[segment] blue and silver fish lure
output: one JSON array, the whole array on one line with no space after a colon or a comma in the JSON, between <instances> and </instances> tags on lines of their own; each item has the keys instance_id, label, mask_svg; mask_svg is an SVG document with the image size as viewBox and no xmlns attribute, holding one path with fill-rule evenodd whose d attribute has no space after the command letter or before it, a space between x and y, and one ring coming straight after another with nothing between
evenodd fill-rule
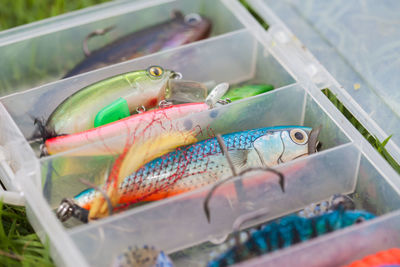
<instances>
[{"instance_id":1,"label":"blue and silver fish lure","mask_svg":"<svg viewBox=\"0 0 400 267\"><path fill-rule=\"evenodd\" d=\"M248 238L246 235L241 236L246 240L241 240L232 247L209 262L207 266L212 267L219 267L232 265L255 257L311 239L336 230L342 229L348 226L368 220L372 219L376 216L368 212L359 210L351 211L347 211L341 206L335 210L326 212L324 214L308 218L300 217L296 215L290 215L267 224L260 229L251 233Z\"/></svg>"},{"instance_id":2,"label":"blue and silver fish lure","mask_svg":"<svg viewBox=\"0 0 400 267\"><path fill-rule=\"evenodd\" d=\"M119 205L135 203L141 201L149 201L158 200L214 183L229 176L231 172L227 161L216 138L212 138L187 146L181 147L150 162L131 175L125 178L119 189L122 195ZM301 126L281 126L250 130L228 134L222 136L236 169L241 170L253 167L265 166L269 167L316 152L319 130ZM74 201L81 207L90 209L90 203L98 192L92 189L88 189L75 197Z\"/></svg>"}]
</instances>

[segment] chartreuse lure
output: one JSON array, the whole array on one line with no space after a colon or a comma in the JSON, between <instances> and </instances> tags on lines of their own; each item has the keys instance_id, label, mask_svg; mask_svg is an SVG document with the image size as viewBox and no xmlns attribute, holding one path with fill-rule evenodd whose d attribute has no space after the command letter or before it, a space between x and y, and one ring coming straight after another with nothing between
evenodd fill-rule
<instances>
[{"instance_id":1,"label":"chartreuse lure","mask_svg":"<svg viewBox=\"0 0 400 267\"><path fill-rule=\"evenodd\" d=\"M260 229L252 232L248 239L244 234L245 241L241 241L209 262L207 267L219 267L231 265L283 248L288 247L294 244L309 240L327 233L337 230L368 220L372 219L376 216L368 212L359 210L351 211L346 211L342 206L337 209L317 216L309 218L300 217L296 215L287 216L267 224Z\"/></svg>"},{"instance_id":2,"label":"chartreuse lure","mask_svg":"<svg viewBox=\"0 0 400 267\"><path fill-rule=\"evenodd\" d=\"M129 116L130 111L124 98L120 98L111 104L100 110L95 118L94 125L96 127L82 132L54 137L50 138L45 141L45 147L48 154L54 154L59 153L86 145L104 141L117 136L128 133L134 138L138 138L141 135L145 134L147 138L162 133L165 129L169 129L172 120L179 119L191 114L207 110L214 107L216 101L220 100L219 96L224 94L229 85L224 82L215 87L213 91L207 96L206 103L202 102L196 103L188 103L176 105L169 105ZM99 145L88 147L84 150L77 150L74 155L99 155L112 153L117 153L123 150L126 142L126 138L122 137L118 140L114 138L112 145L108 144L103 146ZM232 88L222 99L228 98L234 101L265 92L265 91L274 88L270 85L247 85L243 87ZM193 87L192 90L198 90L199 87Z\"/></svg>"},{"instance_id":3,"label":"chartreuse lure","mask_svg":"<svg viewBox=\"0 0 400 267\"><path fill-rule=\"evenodd\" d=\"M230 89L222 98L223 99L228 99L232 101L235 101L243 99L249 97L258 95L264 93L268 92L274 89L274 86L269 84L256 84L252 85L246 85Z\"/></svg>"},{"instance_id":4,"label":"chartreuse lure","mask_svg":"<svg viewBox=\"0 0 400 267\"><path fill-rule=\"evenodd\" d=\"M118 189L122 196L118 204L124 205L141 201L151 201L158 200L214 183L230 175L231 171L218 143L217 138L212 138L190 145L181 147L149 162L123 180ZM272 166L298 158L315 152L319 130L312 130L312 128L300 126L281 126L277 127L262 128L227 134L222 136L235 166L238 170L266 165ZM99 192L89 188L76 196L74 201L83 208L90 209L92 201Z\"/></svg>"},{"instance_id":5,"label":"chartreuse lure","mask_svg":"<svg viewBox=\"0 0 400 267\"><path fill-rule=\"evenodd\" d=\"M139 109L143 107L146 109L157 106L161 100L168 99L184 98L189 100L189 102L202 102L206 97L207 89L201 84L195 82L176 80L182 76L171 70L165 70L158 66L152 66L145 70L139 70L115 76L88 86L78 91L63 101L52 113L46 123L45 130L47 134L44 136L55 136L75 133L85 131L100 125L126 117L134 113Z\"/></svg>"}]
</instances>

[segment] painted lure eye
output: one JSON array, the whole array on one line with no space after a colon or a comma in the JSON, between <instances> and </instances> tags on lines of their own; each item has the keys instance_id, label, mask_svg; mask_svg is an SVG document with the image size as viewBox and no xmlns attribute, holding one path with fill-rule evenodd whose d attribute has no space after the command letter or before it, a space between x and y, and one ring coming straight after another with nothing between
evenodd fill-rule
<instances>
[{"instance_id":1,"label":"painted lure eye","mask_svg":"<svg viewBox=\"0 0 400 267\"><path fill-rule=\"evenodd\" d=\"M157 66L153 66L149 67L147 71L148 71L148 72L152 77L156 77L157 78L163 75L164 71L161 67Z\"/></svg>"},{"instance_id":2,"label":"painted lure eye","mask_svg":"<svg viewBox=\"0 0 400 267\"><path fill-rule=\"evenodd\" d=\"M202 20L201 16L200 15L195 13L191 13L191 14L186 15L184 19L187 24L191 25L195 25L201 22Z\"/></svg>"},{"instance_id":3,"label":"painted lure eye","mask_svg":"<svg viewBox=\"0 0 400 267\"><path fill-rule=\"evenodd\" d=\"M293 141L297 144L298 144L302 145L307 143L308 141L308 136L306 132L300 129L294 129L290 131L290 136Z\"/></svg>"}]
</instances>

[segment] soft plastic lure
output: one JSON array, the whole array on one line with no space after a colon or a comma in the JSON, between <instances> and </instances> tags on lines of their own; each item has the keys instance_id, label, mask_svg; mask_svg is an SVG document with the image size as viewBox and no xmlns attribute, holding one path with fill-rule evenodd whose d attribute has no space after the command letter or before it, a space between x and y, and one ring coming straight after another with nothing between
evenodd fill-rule
<instances>
[{"instance_id":1,"label":"soft plastic lure","mask_svg":"<svg viewBox=\"0 0 400 267\"><path fill-rule=\"evenodd\" d=\"M216 138L212 138L187 146L181 147L174 151L153 160L134 173L125 178L120 185L119 190L121 197L118 204L130 204L142 201L151 201L165 198L217 182L230 174L230 170ZM264 165L271 166L298 158L316 152L318 131L312 131L310 127L296 126L280 126L276 127L263 128L228 134L222 136L233 161L238 170ZM88 189L76 196L75 201L78 205L86 209L90 209L91 203L97 193L92 189Z\"/></svg>"},{"instance_id":2,"label":"soft plastic lure","mask_svg":"<svg viewBox=\"0 0 400 267\"><path fill-rule=\"evenodd\" d=\"M93 51L80 63L64 76L68 77L109 65L121 62L170 48L172 48L206 38L209 36L211 29L211 22L206 18L197 14L189 14L184 16L181 12L177 11L173 13L174 18L141 30L120 38L100 49Z\"/></svg>"},{"instance_id":3,"label":"soft plastic lure","mask_svg":"<svg viewBox=\"0 0 400 267\"><path fill-rule=\"evenodd\" d=\"M246 234L240 236L246 240L241 241L209 262L207 266L212 267L219 267L231 265L237 263L283 248L332 232L363 221L372 219L376 216L366 211L355 210L357 211L346 211L342 208L338 208L337 210L331 211L321 215L309 218L305 218L294 215L287 216L267 224L259 230L253 232L248 238Z\"/></svg>"},{"instance_id":4,"label":"soft plastic lure","mask_svg":"<svg viewBox=\"0 0 400 267\"><path fill-rule=\"evenodd\" d=\"M375 254L371 255L369 255L348 265L344 266L345 267L379 267L400 266L400 248L393 248L385 251L381 251Z\"/></svg>"},{"instance_id":5,"label":"soft plastic lure","mask_svg":"<svg viewBox=\"0 0 400 267\"><path fill-rule=\"evenodd\" d=\"M117 120L135 113L137 109L142 107L149 108L155 107L162 99L172 99L185 97L191 100L191 102L199 102L204 101L208 90L202 85L196 82L175 80L182 75L170 70L165 70L158 66L152 66L145 70L139 70L115 76L96 83L82 89L72 95L63 101L53 112L50 116L45 126L46 136L53 136L76 133L88 130L95 126L95 120L100 121L100 124ZM117 117L115 115L118 110Z\"/></svg>"},{"instance_id":6,"label":"soft plastic lure","mask_svg":"<svg viewBox=\"0 0 400 267\"><path fill-rule=\"evenodd\" d=\"M45 140L45 147L48 154L54 154L59 153L85 145L104 141L113 137L121 136L121 138L115 138L110 146L95 145L83 150L76 151L73 155L98 155L114 153L121 153L126 144L126 139L121 135L126 135L134 139L143 134L148 138L160 133L171 128L167 121L171 121L175 119L182 118L190 114L200 112L208 109L214 105L214 103L189 103L187 104L175 105L148 111L139 114L135 114L123 119L85 131L73 134L59 136ZM229 93L224 95L222 99L228 98L233 101L260 94L273 89L272 85L246 85L246 86L229 89ZM121 108L116 107L116 111L110 109L109 113L114 114L113 118L120 113ZM212 90L217 94L219 91ZM228 84L219 84L223 86ZM218 86L214 89L219 89ZM210 94L207 99L211 96Z\"/></svg>"}]
</instances>

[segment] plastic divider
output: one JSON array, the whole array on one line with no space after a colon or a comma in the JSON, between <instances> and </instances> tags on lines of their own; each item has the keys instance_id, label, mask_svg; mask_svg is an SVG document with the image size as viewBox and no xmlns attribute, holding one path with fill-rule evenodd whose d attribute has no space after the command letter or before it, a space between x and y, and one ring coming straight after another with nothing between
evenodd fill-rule
<instances>
[{"instance_id":1,"label":"plastic divider","mask_svg":"<svg viewBox=\"0 0 400 267\"><path fill-rule=\"evenodd\" d=\"M2 56L2 64L0 68L0 95L5 95L57 80L61 78L78 63L85 58L82 48L82 44L86 36L94 30L115 26L113 30L107 34L89 42L89 46L92 51L128 34L170 19L174 10L181 10L184 14L197 13L208 15L213 22L211 37L244 28L234 15L219 1L204 0L200 1L170 0L142 0L140 1L120 1L111 3L98 7L51 19L36 24L38 32L34 32L31 27L27 26L0 34L0 52Z\"/></svg>"},{"instance_id":2,"label":"plastic divider","mask_svg":"<svg viewBox=\"0 0 400 267\"><path fill-rule=\"evenodd\" d=\"M284 249L244 262L234 266L305 266L309 267L326 266L343 266L368 255L376 253L380 251L400 246L400 210L385 216L337 231L328 235L318 238Z\"/></svg>"},{"instance_id":3,"label":"plastic divider","mask_svg":"<svg viewBox=\"0 0 400 267\"><path fill-rule=\"evenodd\" d=\"M38 118L46 120L51 113L63 100L76 91L97 81L126 72L139 69L144 69L151 65L159 65L182 73L184 79L216 84L222 82L228 82L232 84L248 80L255 76L259 78L253 82L266 82L271 83L277 88L294 82L291 77L270 54L259 54L264 49L247 29L231 33L168 51L158 53L140 58L60 81L21 93L10 95L0 99L23 133L26 138L32 137L35 129L32 118ZM257 60L254 55L257 54Z\"/></svg>"},{"instance_id":4,"label":"plastic divider","mask_svg":"<svg viewBox=\"0 0 400 267\"><path fill-rule=\"evenodd\" d=\"M324 150L349 142L349 140L335 124L307 94L300 84L293 84L261 95L249 98L224 106L207 111L191 115L175 121L169 121L158 127L153 127L149 130L137 129L134 134L137 138L167 131L193 131L198 139L201 140L212 137L217 133L223 134L250 129L283 125L304 125L310 127L323 126L319 139ZM87 156L88 151L108 152L114 147L120 147L121 142L125 142L133 135L132 131L127 131L118 136L49 157L41 158L42 178L45 195L52 207L56 207L64 197L73 197L87 187L79 180L83 177L94 184L101 185L104 180L104 175L116 159L117 154L100 154L94 157ZM280 116L275 116L281 111L283 106L288 110ZM146 125L142 127L146 129Z\"/></svg>"},{"instance_id":5,"label":"plastic divider","mask_svg":"<svg viewBox=\"0 0 400 267\"><path fill-rule=\"evenodd\" d=\"M15 178L16 173L26 173L28 176L34 174L38 176L39 162L35 156L33 151L17 126L2 104L0 102L0 160L2 167L0 172L2 183L8 190L15 191L19 191L21 190ZM40 186L39 180L35 180L35 185Z\"/></svg>"},{"instance_id":6,"label":"plastic divider","mask_svg":"<svg viewBox=\"0 0 400 267\"><path fill-rule=\"evenodd\" d=\"M264 221L298 210L310 203L323 200L336 193L351 193L355 185L356 170L359 163L360 152L352 144L347 144L304 158L283 164L276 168L286 176L285 193L281 191L276 175L268 173L259 173L243 179L245 194L239 203L234 188L234 181L223 184L215 193L215 197L210 201L211 223L207 222L203 209L204 198L208 191L208 187L186 194L124 212L91 224L77 227L68 231L74 241L92 265L101 266L107 266L111 260L129 246L140 246L147 245L154 246L168 253L182 249L193 245L229 234L232 230L232 224L237 217L251 211L267 207L268 213Z\"/></svg>"}]
</instances>

